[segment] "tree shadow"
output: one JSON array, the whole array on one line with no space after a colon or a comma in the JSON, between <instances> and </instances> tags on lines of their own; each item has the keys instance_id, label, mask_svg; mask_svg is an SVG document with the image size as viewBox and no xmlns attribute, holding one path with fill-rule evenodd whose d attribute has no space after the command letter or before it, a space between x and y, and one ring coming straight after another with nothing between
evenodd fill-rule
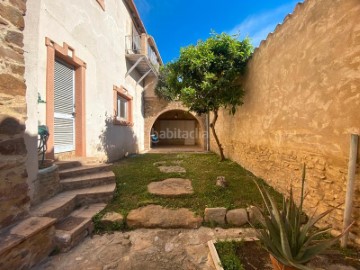
<instances>
[{"instance_id":1,"label":"tree shadow","mask_svg":"<svg viewBox=\"0 0 360 270\"><path fill-rule=\"evenodd\" d=\"M114 119L106 114L105 117L105 126L102 131L102 134L99 136L100 142L97 149L99 151L104 151L106 155L108 162L112 162L120 159L134 153L138 153L139 151L138 139L133 130L133 126L124 126L114 123Z\"/></svg>"}]
</instances>

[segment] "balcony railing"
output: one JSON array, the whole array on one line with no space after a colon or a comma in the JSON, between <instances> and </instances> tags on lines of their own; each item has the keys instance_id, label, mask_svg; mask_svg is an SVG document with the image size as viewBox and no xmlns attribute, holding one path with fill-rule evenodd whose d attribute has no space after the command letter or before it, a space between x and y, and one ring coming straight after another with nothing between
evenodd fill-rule
<instances>
[{"instance_id":1,"label":"balcony railing","mask_svg":"<svg viewBox=\"0 0 360 270\"><path fill-rule=\"evenodd\" d=\"M125 46L126 51L126 55L127 54L143 55L147 57L153 67L158 71L160 65L158 59L157 55L148 42L148 36L145 34L141 35L132 35L126 36L125 43L126 41L126 48Z\"/></svg>"},{"instance_id":2,"label":"balcony railing","mask_svg":"<svg viewBox=\"0 0 360 270\"><path fill-rule=\"evenodd\" d=\"M129 54L141 54L141 36L139 35L129 35L131 36L126 36L126 53Z\"/></svg>"},{"instance_id":3,"label":"balcony railing","mask_svg":"<svg viewBox=\"0 0 360 270\"><path fill-rule=\"evenodd\" d=\"M156 69L157 71L159 68L159 64L156 53L155 53L151 47L151 46L148 45L148 55L149 59L152 64Z\"/></svg>"}]
</instances>

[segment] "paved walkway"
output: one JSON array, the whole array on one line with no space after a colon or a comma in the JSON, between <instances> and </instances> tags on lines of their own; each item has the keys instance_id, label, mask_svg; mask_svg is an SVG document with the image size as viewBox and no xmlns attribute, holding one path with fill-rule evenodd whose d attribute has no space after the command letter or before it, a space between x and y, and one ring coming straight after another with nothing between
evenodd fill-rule
<instances>
[{"instance_id":1,"label":"paved walkway","mask_svg":"<svg viewBox=\"0 0 360 270\"><path fill-rule=\"evenodd\" d=\"M207 242L213 239L221 239L245 237L253 237L255 232L251 229L222 229L220 228L214 229L203 227L194 230L176 229L140 229L123 233L118 232L113 234L108 234L100 236L96 235L92 238L88 238L82 243L67 253L50 257L37 269L44 270L66 269L67 270L138 270L193 270L197 269L210 270L214 270L215 268L210 257Z\"/></svg>"}]
</instances>

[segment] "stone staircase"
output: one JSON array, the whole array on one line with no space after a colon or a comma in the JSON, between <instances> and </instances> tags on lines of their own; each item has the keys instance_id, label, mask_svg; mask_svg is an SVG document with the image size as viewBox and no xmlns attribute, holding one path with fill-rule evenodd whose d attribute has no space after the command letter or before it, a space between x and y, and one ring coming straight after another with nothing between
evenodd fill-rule
<instances>
[{"instance_id":1,"label":"stone staircase","mask_svg":"<svg viewBox=\"0 0 360 270\"><path fill-rule=\"evenodd\" d=\"M93 226L92 217L106 206L107 202L112 199L116 187L114 175L109 164L93 164L89 165L83 161L61 161L56 163L59 168L60 184L62 191L50 199L34 207L30 212L31 216L36 217L47 217L55 219L55 244L61 251L66 252L83 240L87 236L91 234L93 230Z\"/></svg>"},{"instance_id":2,"label":"stone staircase","mask_svg":"<svg viewBox=\"0 0 360 270\"><path fill-rule=\"evenodd\" d=\"M79 243L87 236L91 234L93 230L93 226L92 217L104 208L107 202L112 199L116 187L114 174L111 171L110 165L100 163L90 159L82 160L62 161L57 162L58 170L55 166L54 174L41 183L44 188L43 194L49 188L56 186L54 193L50 193L29 210L29 216L7 228L0 230L0 269L29 269L37 264L51 253L56 248L63 252L66 252Z\"/></svg>"}]
</instances>

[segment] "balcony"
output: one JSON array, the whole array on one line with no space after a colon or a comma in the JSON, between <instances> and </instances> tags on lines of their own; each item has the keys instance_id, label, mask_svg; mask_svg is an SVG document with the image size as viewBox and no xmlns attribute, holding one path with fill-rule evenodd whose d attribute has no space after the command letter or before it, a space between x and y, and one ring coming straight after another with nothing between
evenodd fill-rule
<instances>
[{"instance_id":1,"label":"balcony","mask_svg":"<svg viewBox=\"0 0 360 270\"><path fill-rule=\"evenodd\" d=\"M136 69L141 76L138 82L142 81L145 77L151 73L156 76L158 76L159 68L162 63L159 53L157 52L155 43L152 37L151 37L146 34L136 35L126 36L126 42L125 47L127 60L132 64L126 75L129 75L132 71Z\"/></svg>"}]
</instances>

